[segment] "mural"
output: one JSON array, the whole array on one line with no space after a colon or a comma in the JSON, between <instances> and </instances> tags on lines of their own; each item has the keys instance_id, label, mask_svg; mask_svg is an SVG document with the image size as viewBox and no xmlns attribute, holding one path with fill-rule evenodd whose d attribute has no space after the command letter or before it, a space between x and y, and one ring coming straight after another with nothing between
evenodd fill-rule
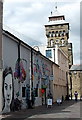
<instances>
[{"instance_id":1,"label":"mural","mask_svg":"<svg viewBox=\"0 0 82 120\"><path fill-rule=\"evenodd\" d=\"M17 79L15 78L19 79L19 82L24 82L26 79L26 72L25 67L28 67L27 66L27 61L24 59L20 59L20 61L17 59L15 67L14 78ZM26 69L27 69L28 68L26 68Z\"/></svg>"},{"instance_id":2,"label":"mural","mask_svg":"<svg viewBox=\"0 0 82 120\"><path fill-rule=\"evenodd\" d=\"M10 108L12 100L14 96L13 92L14 93L13 85L14 87L13 80L13 76L11 67L8 67L4 69L6 70L3 71L3 85L2 89L4 102L3 109L3 113L10 112Z\"/></svg>"},{"instance_id":3,"label":"mural","mask_svg":"<svg viewBox=\"0 0 82 120\"><path fill-rule=\"evenodd\" d=\"M36 84L35 88L38 88L40 81L40 80L42 76L41 68L41 64L39 60L36 58L35 57L34 62L33 66L34 64L33 70L34 76L36 80Z\"/></svg>"},{"instance_id":4,"label":"mural","mask_svg":"<svg viewBox=\"0 0 82 120\"><path fill-rule=\"evenodd\" d=\"M41 80L44 76L44 80L45 79L43 84L48 85L49 76L50 74L50 70L47 64L42 61L42 60L35 57L34 62L33 66L34 64L33 70L34 76L36 80L37 84L36 82L36 88L38 88L40 82L40 78Z\"/></svg>"}]
</instances>

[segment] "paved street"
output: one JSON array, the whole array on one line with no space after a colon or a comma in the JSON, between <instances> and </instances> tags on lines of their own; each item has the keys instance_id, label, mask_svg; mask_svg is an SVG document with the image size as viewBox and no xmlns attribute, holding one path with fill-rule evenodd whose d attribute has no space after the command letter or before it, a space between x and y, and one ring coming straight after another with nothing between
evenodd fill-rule
<instances>
[{"instance_id":1,"label":"paved street","mask_svg":"<svg viewBox=\"0 0 82 120\"><path fill-rule=\"evenodd\" d=\"M13 112L7 115L1 115L0 118L2 118L2 120L39 120L37 119L41 120L45 119L48 120L52 119L57 120L70 120L68 119L73 120L73 119L76 120L80 120L80 116L81 102L77 101L79 102L71 101L64 101L62 105L58 106L56 103L50 108L45 107L47 106L42 106L36 107L33 109L26 109L21 111Z\"/></svg>"}]
</instances>

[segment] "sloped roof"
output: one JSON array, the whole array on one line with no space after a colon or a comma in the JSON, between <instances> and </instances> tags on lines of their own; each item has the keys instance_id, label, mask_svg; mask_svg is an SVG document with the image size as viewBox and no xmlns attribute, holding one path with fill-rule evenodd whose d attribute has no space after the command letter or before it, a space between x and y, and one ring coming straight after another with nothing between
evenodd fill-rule
<instances>
[{"instance_id":1,"label":"sloped roof","mask_svg":"<svg viewBox=\"0 0 82 120\"><path fill-rule=\"evenodd\" d=\"M54 12L52 12L52 13L49 17L61 16L65 16L62 14L57 10Z\"/></svg>"},{"instance_id":2,"label":"sloped roof","mask_svg":"<svg viewBox=\"0 0 82 120\"><path fill-rule=\"evenodd\" d=\"M70 24L64 20L58 20L56 21L49 21L46 25L45 23L45 27L47 25L53 25L66 24Z\"/></svg>"},{"instance_id":3,"label":"sloped roof","mask_svg":"<svg viewBox=\"0 0 82 120\"><path fill-rule=\"evenodd\" d=\"M70 71L82 71L82 64L78 65L72 65L72 68L71 66Z\"/></svg>"},{"instance_id":4,"label":"sloped roof","mask_svg":"<svg viewBox=\"0 0 82 120\"><path fill-rule=\"evenodd\" d=\"M4 30L3 29L3 34L8 35L8 37L11 37L15 39L23 44L28 47L32 50L39 54L46 59L59 67L59 65L54 62L53 62L45 56L44 55L39 52L41 51L37 51L29 45L14 35L8 31Z\"/></svg>"}]
</instances>

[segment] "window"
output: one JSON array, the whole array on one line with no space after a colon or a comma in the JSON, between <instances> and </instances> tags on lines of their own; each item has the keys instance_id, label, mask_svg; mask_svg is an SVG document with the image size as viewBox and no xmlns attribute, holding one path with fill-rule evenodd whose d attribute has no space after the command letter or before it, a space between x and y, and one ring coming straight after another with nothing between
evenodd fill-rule
<instances>
[{"instance_id":1,"label":"window","mask_svg":"<svg viewBox=\"0 0 82 120\"><path fill-rule=\"evenodd\" d=\"M50 42L50 43L51 48L54 44L53 39L51 39Z\"/></svg>"},{"instance_id":2,"label":"window","mask_svg":"<svg viewBox=\"0 0 82 120\"><path fill-rule=\"evenodd\" d=\"M66 34L64 29L63 32L64 36Z\"/></svg>"},{"instance_id":3,"label":"window","mask_svg":"<svg viewBox=\"0 0 82 120\"><path fill-rule=\"evenodd\" d=\"M65 41L63 37L61 40L62 42L62 46L64 46L65 45Z\"/></svg>"},{"instance_id":4,"label":"window","mask_svg":"<svg viewBox=\"0 0 82 120\"><path fill-rule=\"evenodd\" d=\"M49 32L49 37L51 37L51 32Z\"/></svg>"},{"instance_id":5,"label":"window","mask_svg":"<svg viewBox=\"0 0 82 120\"><path fill-rule=\"evenodd\" d=\"M46 57L51 58L52 58L52 51L50 50L46 50Z\"/></svg>"},{"instance_id":6,"label":"window","mask_svg":"<svg viewBox=\"0 0 82 120\"><path fill-rule=\"evenodd\" d=\"M53 33L51 33L51 37L53 37Z\"/></svg>"},{"instance_id":7,"label":"window","mask_svg":"<svg viewBox=\"0 0 82 120\"><path fill-rule=\"evenodd\" d=\"M56 31L56 37L58 37L58 31Z\"/></svg>"},{"instance_id":8,"label":"window","mask_svg":"<svg viewBox=\"0 0 82 120\"><path fill-rule=\"evenodd\" d=\"M52 31L53 37L55 37L55 33L56 32Z\"/></svg>"},{"instance_id":9,"label":"window","mask_svg":"<svg viewBox=\"0 0 82 120\"><path fill-rule=\"evenodd\" d=\"M38 88L35 88L35 97L38 97Z\"/></svg>"},{"instance_id":10,"label":"window","mask_svg":"<svg viewBox=\"0 0 82 120\"><path fill-rule=\"evenodd\" d=\"M22 87L22 97L26 97L26 93L25 95L26 91L26 87Z\"/></svg>"},{"instance_id":11,"label":"window","mask_svg":"<svg viewBox=\"0 0 82 120\"><path fill-rule=\"evenodd\" d=\"M62 31L59 31L59 35L61 38L62 34Z\"/></svg>"}]
</instances>

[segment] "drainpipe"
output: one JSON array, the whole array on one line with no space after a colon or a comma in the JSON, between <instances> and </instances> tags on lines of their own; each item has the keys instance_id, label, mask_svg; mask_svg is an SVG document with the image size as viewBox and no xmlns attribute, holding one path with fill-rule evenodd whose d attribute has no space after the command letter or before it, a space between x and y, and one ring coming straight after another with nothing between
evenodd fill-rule
<instances>
[{"instance_id":1,"label":"drainpipe","mask_svg":"<svg viewBox=\"0 0 82 120\"><path fill-rule=\"evenodd\" d=\"M70 79L71 89L71 101L72 99L72 79L70 75Z\"/></svg>"},{"instance_id":2,"label":"drainpipe","mask_svg":"<svg viewBox=\"0 0 82 120\"><path fill-rule=\"evenodd\" d=\"M68 73L66 71L66 75L67 85L67 100L69 100L69 91L68 80Z\"/></svg>"},{"instance_id":3,"label":"drainpipe","mask_svg":"<svg viewBox=\"0 0 82 120\"><path fill-rule=\"evenodd\" d=\"M33 86L33 49L31 48L30 63L30 107L32 107L31 104L32 97L31 97Z\"/></svg>"},{"instance_id":4,"label":"drainpipe","mask_svg":"<svg viewBox=\"0 0 82 120\"><path fill-rule=\"evenodd\" d=\"M18 47L18 63L19 75L18 77L20 78L20 42L19 40Z\"/></svg>"},{"instance_id":5,"label":"drainpipe","mask_svg":"<svg viewBox=\"0 0 82 120\"><path fill-rule=\"evenodd\" d=\"M71 101L72 99L72 76L71 72L69 72L70 82L70 87L71 97Z\"/></svg>"},{"instance_id":6,"label":"drainpipe","mask_svg":"<svg viewBox=\"0 0 82 120\"><path fill-rule=\"evenodd\" d=\"M31 90L33 90L33 49L31 49ZM31 99L32 99L32 98L31 97Z\"/></svg>"},{"instance_id":7,"label":"drainpipe","mask_svg":"<svg viewBox=\"0 0 82 120\"><path fill-rule=\"evenodd\" d=\"M18 72L19 70L18 76L19 88L19 98L20 96L21 90L20 77L20 44L21 44L19 40L18 47Z\"/></svg>"}]
</instances>

